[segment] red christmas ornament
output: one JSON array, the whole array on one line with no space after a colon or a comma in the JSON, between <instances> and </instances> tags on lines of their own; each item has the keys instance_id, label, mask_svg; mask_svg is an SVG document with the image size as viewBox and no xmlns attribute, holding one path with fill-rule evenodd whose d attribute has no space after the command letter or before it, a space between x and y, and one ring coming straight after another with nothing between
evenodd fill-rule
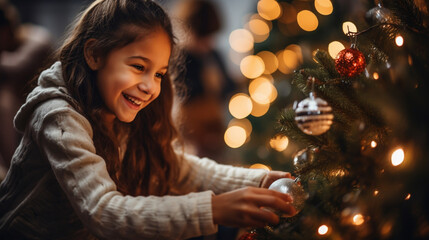
<instances>
[{"instance_id":1,"label":"red christmas ornament","mask_svg":"<svg viewBox=\"0 0 429 240\"><path fill-rule=\"evenodd\" d=\"M346 77L353 77L358 75L362 72L363 72L366 66L366 63L364 55L358 50L354 48L347 48L349 49L344 49L338 53L338 54L335 60L335 65L336 69L340 74L341 76Z\"/></svg>"},{"instance_id":2,"label":"red christmas ornament","mask_svg":"<svg viewBox=\"0 0 429 240\"><path fill-rule=\"evenodd\" d=\"M242 235L241 236L239 239L240 240L256 240L257 238L256 239L257 234L254 232L249 232L247 233L246 233Z\"/></svg>"}]
</instances>

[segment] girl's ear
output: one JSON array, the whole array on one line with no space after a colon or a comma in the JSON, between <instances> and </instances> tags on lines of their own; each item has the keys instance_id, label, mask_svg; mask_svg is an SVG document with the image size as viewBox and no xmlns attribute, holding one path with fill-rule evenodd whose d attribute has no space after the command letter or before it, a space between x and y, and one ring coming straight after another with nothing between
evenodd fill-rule
<instances>
[{"instance_id":1,"label":"girl's ear","mask_svg":"<svg viewBox=\"0 0 429 240\"><path fill-rule=\"evenodd\" d=\"M91 38L86 41L84 45L84 55L86 62L91 69L95 71L100 69L101 65L99 58L95 55L94 51L94 47L97 40L93 38Z\"/></svg>"}]
</instances>

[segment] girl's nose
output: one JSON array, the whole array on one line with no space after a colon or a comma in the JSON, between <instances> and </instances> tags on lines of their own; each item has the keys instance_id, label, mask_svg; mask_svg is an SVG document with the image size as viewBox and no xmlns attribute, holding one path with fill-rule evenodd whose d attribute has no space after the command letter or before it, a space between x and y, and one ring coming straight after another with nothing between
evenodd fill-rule
<instances>
[{"instance_id":1,"label":"girl's nose","mask_svg":"<svg viewBox=\"0 0 429 240\"><path fill-rule=\"evenodd\" d=\"M153 79L145 78L144 80L137 85L138 89L144 93L150 95L154 94L156 90L156 83Z\"/></svg>"}]
</instances>

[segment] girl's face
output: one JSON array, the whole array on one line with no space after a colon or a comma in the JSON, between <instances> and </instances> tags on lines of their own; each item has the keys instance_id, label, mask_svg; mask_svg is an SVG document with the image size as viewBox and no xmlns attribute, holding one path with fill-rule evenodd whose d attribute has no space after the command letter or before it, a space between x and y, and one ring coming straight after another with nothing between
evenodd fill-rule
<instances>
[{"instance_id":1,"label":"girl's face","mask_svg":"<svg viewBox=\"0 0 429 240\"><path fill-rule=\"evenodd\" d=\"M97 72L97 85L103 100L107 109L106 120L113 120L116 118L123 122L132 122L135 118L138 112L144 108L159 96L161 89L161 82L164 75L166 74L171 51L171 44L168 35L162 30L157 30L129 44L122 48L114 50L107 55L103 65Z\"/></svg>"}]
</instances>

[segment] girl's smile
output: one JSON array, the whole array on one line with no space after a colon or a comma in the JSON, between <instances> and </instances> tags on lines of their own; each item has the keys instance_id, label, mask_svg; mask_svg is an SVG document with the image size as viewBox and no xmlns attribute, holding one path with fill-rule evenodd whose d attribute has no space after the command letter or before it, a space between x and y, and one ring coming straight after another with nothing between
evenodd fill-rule
<instances>
[{"instance_id":1,"label":"girl's smile","mask_svg":"<svg viewBox=\"0 0 429 240\"><path fill-rule=\"evenodd\" d=\"M138 99L140 98L133 97L124 93L122 93L123 97L124 97L127 104L129 104L130 108L138 110L143 103L146 102L147 102L147 100L145 101Z\"/></svg>"}]
</instances>

